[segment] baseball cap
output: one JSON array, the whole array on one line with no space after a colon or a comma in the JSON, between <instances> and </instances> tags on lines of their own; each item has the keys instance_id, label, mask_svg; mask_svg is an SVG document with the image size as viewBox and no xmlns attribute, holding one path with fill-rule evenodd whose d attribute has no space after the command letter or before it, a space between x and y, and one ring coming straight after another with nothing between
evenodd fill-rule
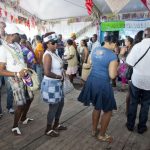
<instances>
[{"instance_id":1,"label":"baseball cap","mask_svg":"<svg viewBox=\"0 0 150 150\"><path fill-rule=\"evenodd\" d=\"M54 33L55 34L52 34L44 38L44 41L45 43L51 41L49 42L57 41L58 40L58 36Z\"/></svg>"},{"instance_id":2,"label":"baseball cap","mask_svg":"<svg viewBox=\"0 0 150 150\"><path fill-rule=\"evenodd\" d=\"M16 33L21 34L25 34L21 31L20 30L15 24L9 24L11 25L7 25L5 29L5 32L8 34L15 34Z\"/></svg>"}]
</instances>

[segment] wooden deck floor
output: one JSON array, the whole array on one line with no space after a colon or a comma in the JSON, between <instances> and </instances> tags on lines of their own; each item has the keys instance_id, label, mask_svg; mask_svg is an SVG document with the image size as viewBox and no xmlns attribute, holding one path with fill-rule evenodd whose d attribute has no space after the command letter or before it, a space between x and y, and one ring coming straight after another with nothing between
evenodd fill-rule
<instances>
[{"instance_id":1,"label":"wooden deck floor","mask_svg":"<svg viewBox=\"0 0 150 150\"><path fill-rule=\"evenodd\" d=\"M78 95L80 91L75 90L66 96L65 105L61 119L64 124L68 126L68 130L61 132L59 137L55 138L48 137L44 135L44 132L46 124L46 118L48 106L40 100L38 91L36 92L34 101L31 108L28 116L34 118L34 121L27 125L21 125L20 123L20 128L22 132L22 136L15 136L11 133L11 129L13 121L13 116L9 114L5 110L3 118L0 121L0 150L150 150L150 129L144 135L140 135L135 132L130 132L126 130L125 125L126 120L125 111L125 94L127 93L119 92L115 91L115 96L117 100L118 110L113 112L113 116L110 124L108 130L109 134L113 135L114 140L111 144L100 142L95 138L90 135L91 131L91 117L92 107L85 107L80 103L76 100ZM3 106L6 106L6 93L2 93ZM150 126L150 119L148 122L148 126Z\"/></svg>"}]
</instances>

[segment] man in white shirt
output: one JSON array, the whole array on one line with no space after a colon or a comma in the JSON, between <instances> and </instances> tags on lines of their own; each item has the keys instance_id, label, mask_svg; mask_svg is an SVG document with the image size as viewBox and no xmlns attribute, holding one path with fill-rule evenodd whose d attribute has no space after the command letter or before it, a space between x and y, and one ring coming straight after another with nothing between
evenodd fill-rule
<instances>
[{"instance_id":1,"label":"man in white shirt","mask_svg":"<svg viewBox=\"0 0 150 150\"><path fill-rule=\"evenodd\" d=\"M28 66L24 63L24 59L23 54L21 48L19 44L15 43L18 38L20 32L18 28L14 25L12 24L8 26L6 26L5 30L7 34L6 37L6 41L3 41L1 46L0 47L0 75L9 77L8 78L9 83L10 82L11 87L13 91L14 99L17 106L15 111L14 118L14 122L12 130L12 132L16 134L17 135L21 135L21 133L18 127L18 122L21 121L24 123L22 124L26 124L32 119L26 118L26 115L29 109L31 103L33 99L33 97L32 93L26 90L27 88L25 87L23 82L22 79L26 75L27 71L26 66ZM20 63L19 64L17 60L19 60Z\"/></svg>"},{"instance_id":2,"label":"man in white shirt","mask_svg":"<svg viewBox=\"0 0 150 150\"><path fill-rule=\"evenodd\" d=\"M150 68L149 70L150 62L150 28L146 28L144 32L144 39L139 43L134 46L128 56L126 60L126 61L130 66L134 66L137 61L142 57L144 53L148 50L148 51L144 57L139 61L135 67L133 67L133 72L131 80L132 82L130 86L130 98L131 100L129 106L129 110L127 116L127 122L126 127L127 125L128 130L132 131L134 130L135 120L136 120L137 108L139 101L139 97L141 101L141 108L139 116L138 131L138 133L142 134L143 133L147 130L147 128L146 124L148 119L148 115L150 103Z\"/></svg>"},{"instance_id":3,"label":"man in white shirt","mask_svg":"<svg viewBox=\"0 0 150 150\"><path fill-rule=\"evenodd\" d=\"M97 38L97 34L93 34L92 39L92 43L93 41L92 46L91 53L94 49L95 48L101 46L101 45Z\"/></svg>"}]
</instances>

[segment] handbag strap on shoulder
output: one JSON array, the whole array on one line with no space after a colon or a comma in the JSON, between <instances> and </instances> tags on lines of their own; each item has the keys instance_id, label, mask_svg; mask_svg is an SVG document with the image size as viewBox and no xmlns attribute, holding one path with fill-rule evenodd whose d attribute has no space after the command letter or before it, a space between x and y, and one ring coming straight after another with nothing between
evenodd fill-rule
<instances>
[{"instance_id":1,"label":"handbag strap on shoulder","mask_svg":"<svg viewBox=\"0 0 150 150\"><path fill-rule=\"evenodd\" d=\"M139 62L139 60L140 62L142 58L146 55L150 48L150 45L144 54L143 54L135 64L133 67L135 67Z\"/></svg>"}]
</instances>

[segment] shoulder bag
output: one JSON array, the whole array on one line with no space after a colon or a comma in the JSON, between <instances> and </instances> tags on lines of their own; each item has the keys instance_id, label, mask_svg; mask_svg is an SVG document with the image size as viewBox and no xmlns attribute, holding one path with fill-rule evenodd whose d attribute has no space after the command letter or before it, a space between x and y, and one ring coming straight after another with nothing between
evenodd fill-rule
<instances>
[{"instance_id":1,"label":"shoulder bag","mask_svg":"<svg viewBox=\"0 0 150 150\"><path fill-rule=\"evenodd\" d=\"M39 89L40 82L39 81L37 73L32 69L28 68L27 67L28 71L28 72L32 81L32 86L29 86L26 84L29 90L34 91ZM5 46L7 50L11 53L12 57L16 60L17 63L22 65L23 67L24 65L12 51L10 47L5 43L3 45Z\"/></svg>"}]
</instances>

